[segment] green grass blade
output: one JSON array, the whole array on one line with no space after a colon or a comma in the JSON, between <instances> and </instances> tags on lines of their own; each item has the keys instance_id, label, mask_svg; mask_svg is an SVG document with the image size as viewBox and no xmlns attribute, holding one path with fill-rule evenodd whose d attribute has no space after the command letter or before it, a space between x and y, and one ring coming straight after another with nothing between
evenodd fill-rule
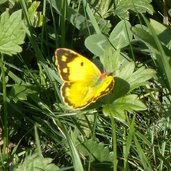
<instances>
[{"instance_id":1,"label":"green grass blade","mask_svg":"<svg viewBox=\"0 0 171 171\"><path fill-rule=\"evenodd\" d=\"M64 131L68 144L70 149L73 162L74 168L75 171L84 171L80 158L77 150L71 138L68 133L68 129L67 131L66 127L64 127Z\"/></svg>"},{"instance_id":2,"label":"green grass blade","mask_svg":"<svg viewBox=\"0 0 171 171\"><path fill-rule=\"evenodd\" d=\"M134 135L135 127L134 129L135 125L135 116L134 116L131 123L128 134L128 136L124 138L126 138L126 146L123 146L124 148L123 152L124 150L124 170L127 171L128 169L128 157L130 153L131 147L131 143Z\"/></svg>"},{"instance_id":3,"label":"green grass blade","mask_svg":"<svg viewBox=\"0 0 171 171\"><path fill-rule=\"evenodd\" d=\"M134 141L137 149L137 151L139 155L139 157L144 168L144 170L148 171L152 171L154 169L152 169L148 159L145 154L143 150L140 145L140 144L137 139L135 135L134 137Z\"/></svg>"},{"instance_id":4,"label":"green grass blade","mask_svg":"<svg viewBox=\"0 0 171 171\"><path fill-rule=\"evenodd\" d=\"M155 42L159 52L160 52L160 55L157 55L157 60L160 67L162 67L161 69L165 72L167 79L169 88L171 91L171 75L170 77L171 69L171 65L169 61L169 57L164 50L164 49L161 44L159 39L158 38L154 29L149 23L145 17L143 15L143 18L149 29L153 37L154 41Z\"/></svg>"},{"instance_id":5,"label":"green grass blade","mask_svg":"<svg viewBox=\"0 0 171 171\"><path fill-rule=\"evenodd\" d=\"M97 34L98 32L100 35L101 32L95 17L93 14L91 9L87 1L85 0L81 0L83 1L83 5L86 10L87 14L88 15L92 25L93 25L94 28Z\"/></svg>"},{"instance_id":6,"label":"green grass blade","mask_svg":"<svg viewBox=\"0 0 171 171\"><path fill-rule=\"evenodd\" d=\"M112 129L112 133L113 147L113 154L114 152L113 159L113 171L117 171L117 166L118 162L117 157L117 145L116 130L116 125L115 120L111 114L111 119Z\"/></svg>"}]
</instances>

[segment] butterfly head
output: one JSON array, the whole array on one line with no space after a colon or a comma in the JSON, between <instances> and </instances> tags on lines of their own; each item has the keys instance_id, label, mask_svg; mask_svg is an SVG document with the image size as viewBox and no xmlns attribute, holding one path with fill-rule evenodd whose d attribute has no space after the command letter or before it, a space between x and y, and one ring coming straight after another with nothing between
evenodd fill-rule
<instances>
[{"instance_id":1,"label":"butterfly head","mask_svg":"<svg viewBox=\"0 0 171 171\"><path fill-rule=\"evenodd\" d=\"M100 78L105 78L106 77L106 73L104 71L102 74L101 72Z\"/></svg>"}]
</instances>

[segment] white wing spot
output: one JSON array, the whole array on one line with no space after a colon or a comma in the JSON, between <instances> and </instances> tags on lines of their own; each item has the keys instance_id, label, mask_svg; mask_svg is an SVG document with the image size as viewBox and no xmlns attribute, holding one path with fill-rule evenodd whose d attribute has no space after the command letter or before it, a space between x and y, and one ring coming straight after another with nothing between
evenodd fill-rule
<instances>
[{"instance_id":1,"label":"white wing spot","mask_svg":"<svg viewBox=\"0 0 171 171\"><path fill-rule=\"evenodd\" d=\"M67 61L67 57L64 55L62 55L61 59L64 63L65 62Z\"/></svg>"}]
</instances>

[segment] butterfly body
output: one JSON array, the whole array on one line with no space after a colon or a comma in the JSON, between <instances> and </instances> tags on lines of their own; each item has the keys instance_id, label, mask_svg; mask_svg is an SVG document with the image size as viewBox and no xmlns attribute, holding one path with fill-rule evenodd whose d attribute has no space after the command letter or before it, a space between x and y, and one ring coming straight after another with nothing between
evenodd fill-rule
<instances>
[{"instance_id":1,"label":"butterfly body","mask_svg":"<svg viewBox=\"0 0 171 171\"><path fill-rule=\"evenodd\" d=\"M100 71L95 64L94 64L89 60L81 55L69 49L64 48L60 48L56 50L55 54L56 60L56 64L58 68L60 76L64 82L61 87L61 93L64 103L68 106L73 109L82 109L89 105L90 103L94 103L96 100L105 95L109 93L112 89L114 84L114 80L112 76L107 76L106 73L101 73Z\"/></svg>"}]
</instances>

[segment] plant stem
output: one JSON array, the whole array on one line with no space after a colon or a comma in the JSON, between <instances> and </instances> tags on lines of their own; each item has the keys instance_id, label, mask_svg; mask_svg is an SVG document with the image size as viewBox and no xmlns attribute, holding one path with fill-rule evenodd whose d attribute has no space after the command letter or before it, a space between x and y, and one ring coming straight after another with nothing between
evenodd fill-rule
<instances>
[{"instance_id":1,"label":"plant stem","mask_svg":"<svg viewBox=\"0 0 171 171\"><path fill-rule=\"evenodd\" d=\"M8 144L8 116L7 107L7 103L6 88L6 83L5 76L5 72L4 68L5 68L3 61L3 55L1 54L0 60L0 64L2 76L2 80L3 96L3 115L0 117L3 117L3 132L4 130L3 136L4 134L3 143L3 153L6 153L6 151Z\"/></svg>"},{"instance_id":2,"label":"plant stem","mask_svg":"<svg viewBox=\"0 0 171 171\"><path fill-rule=\"evenodd\" d=\"M114 154L113 161L113 171L117 171L117 147L116 132L116 128L115 119L111 116L112 131L112 136L113 134L112 138L113 136L113 150Z\"/></svg>"}]
</instances>

